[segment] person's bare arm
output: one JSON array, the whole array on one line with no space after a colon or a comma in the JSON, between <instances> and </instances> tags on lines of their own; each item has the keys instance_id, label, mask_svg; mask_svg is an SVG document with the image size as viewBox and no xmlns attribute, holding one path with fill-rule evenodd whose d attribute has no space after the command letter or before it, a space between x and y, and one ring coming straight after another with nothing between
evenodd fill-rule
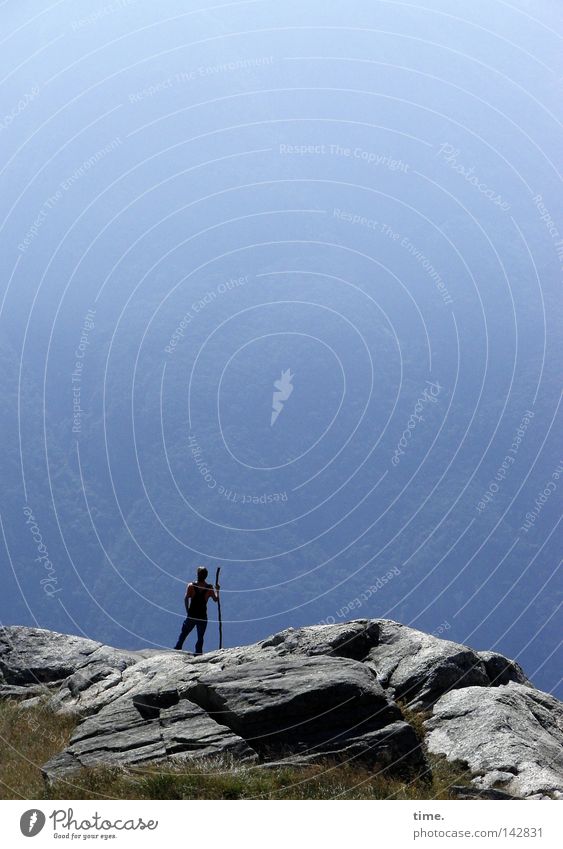
<instances>
[{"instance_id":1,"label":"person's bare arm","mask_svg":"<svg viewBox=\"0 0 563 849\"><path fill-rule=\"evenodd\" d=\"M189 600L193 597L194 593L194 589L193 586L190 582L186 587L186 591L184 601L186 611L188 614Z\"/></svg>"},{"instance_id":2,"label":"person's bare arm","mask_svg":"<svg viewBox=\"0 0 563 849\"><path fill-rule=\"evenodd\" d=\"M213 601L217 603L218 601L218 594L220 589L220 585L216 584L214 589L210 589L209 591L208 598L212 599Z\"/></svg>"}]
</instances>

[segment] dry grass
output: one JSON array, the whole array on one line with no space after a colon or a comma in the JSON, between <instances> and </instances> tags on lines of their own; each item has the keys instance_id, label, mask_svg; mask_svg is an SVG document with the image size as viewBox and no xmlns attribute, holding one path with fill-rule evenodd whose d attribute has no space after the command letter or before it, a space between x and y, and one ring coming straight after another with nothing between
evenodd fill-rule
<instances>
[{"instance_id":1,"label":"dry grass","mask_svg":"<svg viewBox=\"0 0 563 849\"><path fill-rule=\"evenodd\" d=\"M406 706L406 705L401 699L396 703L400 709L404 719L414 728L421 740L423 740L426 734L426 730L424 726L424 722L431 717L432 713L430 710L418 710L416 711Z\"/></svg>"},{"instance_id":2,"label":"dry grass","mask_svg":"<svg viewBox=\"0 0 563 849\"><path fill-rule=\"evenodd\" d=\"M240 765L224 758L204 761L179 761L142 768L105 768L89 769L73 775L72 780L45 786L40 768L49 758L65 747L75 725L75 719L54 714L42 705L24 710L14 701L2 701L0 705L0 781L2 797L8 799L328 799L409 799L413 800L448 799L451 784L467 783L470 777L462 768L452 767L444 759L432 761L432 774L399 779L354 762L342 763L328 761L322 764L268 768Z\"/></svg>"},{"instance_id":3,"label":"dry grass","mask_svg":"<svg viewBox=\"0 0 563 849\"><path fill-rule=\"evenodd\" d=\"M375 773L362 765L329 762L301 767L284 767L270 768L234 766L223 760L157 765L142 769L107 769L85 770L73 777L73 782L59 782L48 789L46 798L91 799L99 798L188 800L199 799L270 799L316 800L353 799L362 800L400 799L421 800L451 798L447 788L453 783L461 783L459 771L449 772L447 763L443 765L432 779L418 778L410 782Z\"/></svg>"},{"instance_id":4,"label":"dry grass","mask_svg":"<svg viewBox=\"0 0 563 849\"><path fill-rule=\"evenodd\" d=\"M467 785L471 783L472 774L462 762L448 762L444 756L436 756L426 751L426 758L432 771L432 788L435 794L432 798L446 799L452 798L448 789L453 785ZM405 720L412 726L418 735L420 740L424 741L427 731L424 724L432 715L432 710L414 710L408 707L404 701L400 700L397 703Z\"/></svg>"},{"instance_id":5,"label":"dry grass","mask_svg":"<svg viewBox=\"0 0 563 849\"><path fill-rule=\"evenodd\" d=\"M15 701L3 699L0 703L0 792L3 799L42 798L44 793L44 783L40 767L47 760L65 747L76 723L75 719L54 714L43 705L24 709Z\"/></svg>"}]
</instances>

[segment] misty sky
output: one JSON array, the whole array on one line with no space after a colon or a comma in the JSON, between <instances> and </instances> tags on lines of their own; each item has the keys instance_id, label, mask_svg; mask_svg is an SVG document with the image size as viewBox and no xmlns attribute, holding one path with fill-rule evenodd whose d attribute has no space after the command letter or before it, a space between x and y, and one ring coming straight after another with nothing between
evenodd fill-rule
<instances>
[{"instance_id":1,"label":"misty sky","mask_svg":"<svg viewBox=\"0 0 563 849\"><path fill-rule=\"evenodd\" d=\"M8 0L0 5L0 148L1 226L0 349L5 396L0 422L3 441L2 562L6 578L0 620L79 633L119 645L173 645L181 621L183 588L199 563L222 568L226 645L249 642L290 625L384 616L481 649L495 648L518 659L537 686L556 692L560 627L560 516L563 469L560 434L562 216L561 211L561 4L553 0L270 2Z\"/></svg>"}]
</instances>

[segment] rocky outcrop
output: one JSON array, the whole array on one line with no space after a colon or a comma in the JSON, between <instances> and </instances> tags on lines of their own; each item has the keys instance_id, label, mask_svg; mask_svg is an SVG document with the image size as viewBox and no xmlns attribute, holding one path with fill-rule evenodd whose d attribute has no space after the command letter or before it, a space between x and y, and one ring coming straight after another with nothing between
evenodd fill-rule
<instances>
[{"instance_id":1,"label":"rocky outcrop","mask_svg":"<svg viewBox=\"0 0 563 849\"><path fill-rule=\"evenodd\" d=\"M150 762L160 762L181 754L199 758L215 755L231 755L239 761L256 761L257 756L244 740L210 718L206 712L188 700L178 700L172 705L145 714L132 699L119 699L113 704L106 707L80 724L73 735L68 747L60 754L51 759L44 767L44 774L50 780L64 779L81 768L105 765L141 765Z\"/></svg>"},{"instance_id":2,"label":"rocky outcrop","mask_svg":"<svg viewBox=\"0 0 563 849\"><path fill-rule=\"evenodd\" d=\"M121 673L129 666L136 664L142 659L155 654L154 649L134 652L112 648L89 639L33 628L13 626L0 628L0 697L20 696L25 698L49 695L62 688L77 702L82 692L87 693L82 707L86 708L88 697L98 704L93 692L113 686L121 677Z\"/></svg>"},{"instance_id":3,"label":"rocky outcrop","mask_svg":"<svg viewBox=\"0 0 563 849\"><path fill-rule=\"evenodd\" d=\"M475 774L473 782L478 789L500 789L518 797L535 798L563 798L563 705L556 699L531 687L509 681L509 684L486 689L470 687L447 693L434 706L433 716L425 723L428 730L426 741L429 752L445 755L450 761L458 760L467 764Z\"/></svg>"},{"instance_id":4,"label":"rocky outcrop","mask_svg":"<svg viewBox=\"0 0 563 849\"><path fill-rule=\"evenodd\" d=\"M289 654L301 654L309 656L323 655L348 658L361 661L366 658L370 649L379 643L382 620L358 620L340 624L304 627L300 629L290 628L276 634L259 644L262 649L273 649L278 656L283 656Z\"/></svg>"},{"instance_id":5,"label":"rocky outcrop","mask_svg":"<svg viewBox=\"0 0 563 849\"><path fill-rule=\"evenodd\" d=\"M31 685L37 688L42 684L48 685L63 680L69 676L97 650L101 648L101 644L88 639L67 635L59 635L36 628L15 627L4 627L0 632L0 685L26 686Z\"/></svg>"},{"instance_id":6,"label":"rocky outcrop","mask_svg":"<svg viewBox=\"0 0 563 849\"><path fill-rule=\"evenodd\" d=\"M362 663L344 658L286 656L220 669L216 668L201 676L187 691L186 695L207 711L210 716L248 741L259 754L266 757L289 751L308 755L341 751L354 751L362 754L364 760L378 761L383 741L389 749L394 748L398 754L407 756L409 765L423 766L418 739L404 720L399 709L387 696L370 671Z\"/></svg>"},{"instance_id":7,"label":"rocky outcrop","mask_svg":"<svg viewBox=\"0 0 563 849\"><path fill-rule=\"evenodd\" d=\"M494 652L479 652L387 620L359 620L346 623L286 630L254 645L227 649L199 657L171 650L122 651L87 639L32 628L0 627L0 698L19 698L25 707L43 697L54 711L74 714L79 722L67 748L43 766L46 779L72 778L77 769L101 764L131 766L170 760L221 756L266 765L282 761L303 764L329 756L360 761L371 768L407 777L430 771L427 752L465 763L474 774L472 787L451 789L458 798L553 798L563 791L561 704L532 686L516 663ZM424 742L407 719L416 711L425 711L427 732Z\"/></svg>"},{"instance_id":8,"label":"rocky outcrop","mask_svg":"<svg viewBox=\"0 0 563 849\"><path fill-rule=\"evenodd\" d=\"M517 664L495 653L478 653L465 646L441 639L391 621L380 621L378 642L368 653L367 660L374 670L383 686L391 689L395 697L407 703L409 707L417 709L430 707L443 693L449 690L474 686L484 687L506 683L511 680L526 683L525 675Z\"/></svg>"}]
</instances>

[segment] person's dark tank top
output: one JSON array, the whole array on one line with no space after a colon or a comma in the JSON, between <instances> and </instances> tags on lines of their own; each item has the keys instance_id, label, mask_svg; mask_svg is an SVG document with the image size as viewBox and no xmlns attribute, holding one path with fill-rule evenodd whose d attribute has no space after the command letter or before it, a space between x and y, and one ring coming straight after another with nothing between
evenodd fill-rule
<instances>
[{"instance_id":1,"label":"person's dark tank top","mask_svg":"<svg viewBox=\"0 0 563 849\"><path fill-rule=\"evenodd\" d=\"M196 619L207 619L207 593L212 588L208 585L201 587L194 583L193 586L195 591L195 595L190 600L188 613L189 617Z\"/></svg>"}]
</instances>

